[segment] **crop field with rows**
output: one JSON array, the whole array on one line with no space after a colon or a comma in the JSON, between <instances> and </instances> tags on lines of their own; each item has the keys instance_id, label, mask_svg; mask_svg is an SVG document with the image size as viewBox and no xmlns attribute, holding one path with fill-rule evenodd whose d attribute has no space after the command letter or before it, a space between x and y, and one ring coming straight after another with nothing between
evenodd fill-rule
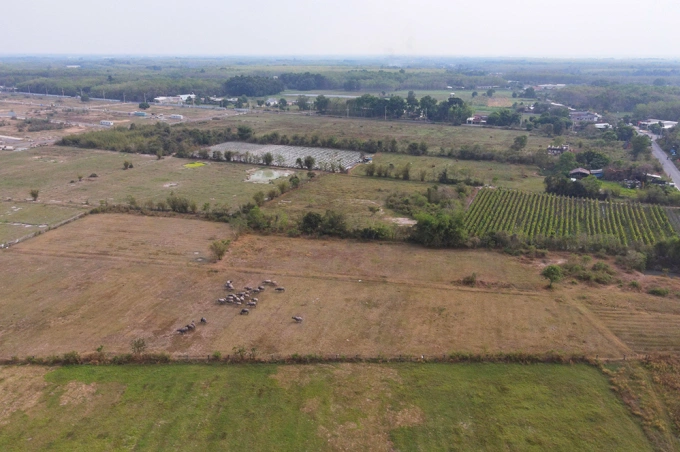
<instances>
[{"instance_id":1,"label":"crop field with rows","mask_svg":"<svg viewBox=\"0 0 680 452\"><path fill-rule=\"evenodd\" d=\"M566 197L549 194L529 193L513 190L491 189L483 189L478 194L467 213L465 219L465 225L471 235L482 237L487 233L503 231L532 239L538 237L571 237L580 235L595 236L610 236L625 246L635 243L650 245L676 234L665 210L660 206L610 202Z\"/></svg>"},{"instance_id":2,"label":"crop field with rows","mask_svg":"<svg viewBox=\"0 0 680 452\"><path fill-rule=\"evenodd\" d=\"M314 169L329 171L348 169L359 163L361 159L361 153L357 151L340 150L329 148L306 147L279 145L265 145L237 142L227 142L210 147L210 151L218 151L223 152L230 151L236 154L231 159L251 163L262 163L265 154L271 153L274 159L272 165L284 167L296 167L297 158L304 160L308 155L315 159Z\"/></svg>"}]
</instances>

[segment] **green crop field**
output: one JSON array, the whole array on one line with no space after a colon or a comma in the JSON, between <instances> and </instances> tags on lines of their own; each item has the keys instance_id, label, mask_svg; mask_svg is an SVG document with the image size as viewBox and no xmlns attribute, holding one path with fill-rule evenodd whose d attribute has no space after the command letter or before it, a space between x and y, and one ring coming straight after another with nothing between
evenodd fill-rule
<instances>
[{"instance_id":1,"label":"green crop field","mask_svg":"<svg viewBox=\"0 0 680 452\"><path fill-rule=\"evenodd\" d=\"M381 365L353 364L306 366L302 365L173 365L73 366L54 369L34 366L0 366L0 415L0 450L278 450L366 450L377 451L400 450L542 450L585 451L614 450L647 451L652 449L640 426L612 392L606 379L594 368L581 365L524 365L475 364Z\"/></svg>"},{"instance_id":2,"label":"green crop field","mask_svg":"<svg viewBox=\"0 0 680 452\"><path fill-rule=\"evenodd\" d=\"M664 208L654 205L644 206L639 204L603 202L592 200L571 198L547 194L527 193L511 190L496 190L486 189L480 191L466 214L465 224L471 234L480 237L489 232L505 231L509 233L522 235L530 239L540 236L545 237L568 237L583 234L590 236L611 236L624 245L638 243L650 245L675 234Z\"/></svg>"}]
</instances>

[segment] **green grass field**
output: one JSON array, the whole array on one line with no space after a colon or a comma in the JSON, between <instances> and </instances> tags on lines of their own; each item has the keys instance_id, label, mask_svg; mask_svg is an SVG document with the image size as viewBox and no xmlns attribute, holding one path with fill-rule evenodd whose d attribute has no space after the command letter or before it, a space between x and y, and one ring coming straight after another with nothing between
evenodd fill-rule
<instances>
[{"instance_id":1,"label":"green grass field","mask_svg":"<svg viewBox=\"0 0 680 452\"><path fill-rule=\"evenodd\" d=\"M377 165L393 165L397 169L403 167L407 164L411 164L410 179L419 181L421 171L425 171L425 182L436 183L440 174L444 168L448 168L448 174L450 178L456 177L463 178L469 177L494 186L540 192L544 191L543 176L538 175L538 167L527 165L512 165L490 161L480 161L458 160L450 158L422 156L416 157L403 154L380 153L373 155L373 162ZM365 175L365 165L359 165L351 173L358 175Z\"/></svg>"},{"instance_id":2,"label":"green grass field","mask_svg":"<svg viewBox=\"0 0 680 452\"><path fill-rule=\"evenodd\" d=\"M0 155L0 195L3 199L8 198L24 200L29 197L30 189L40 189L39 202L53 203L57 202L67 206L84 208L87 201L90 207L97 207L102 200L111 203L125 203L128 196L133 196L140 205L148 200L156 201L165 200L171 192L194 201L201 207L204 203L225 204L233 208L251 200L254 193L263 189L261 184L246 183L247 171L258 166L223 162L211 162L199 167L183 167L191 161L169 157L158 160L153 156L61 147L47 147ZM126 159L134 164L132 169L123 170L123 163ZM78 175L84 176L82 181L78 181ZM94 173L99 177L89 178Z\"/></svg>"},{"instance_id":3,"label":"green grass field","mask_svg":"<svg viewBox=\"0 0 680 452\"><path fill-rule=\"evenodd\" d=\"M5 450L180 450L429 450L519 450L596 451L603 450L644 451L652 449L641 428L610 389L607 381L596 369L581 365L503 365L493 364L427 365L375 365L353 364L305 366L295 365L173 365L80 366L51 369L40 367L0 367L0 396L6 409L0 412L0 449Z\"/></svg>"}]
</instances>

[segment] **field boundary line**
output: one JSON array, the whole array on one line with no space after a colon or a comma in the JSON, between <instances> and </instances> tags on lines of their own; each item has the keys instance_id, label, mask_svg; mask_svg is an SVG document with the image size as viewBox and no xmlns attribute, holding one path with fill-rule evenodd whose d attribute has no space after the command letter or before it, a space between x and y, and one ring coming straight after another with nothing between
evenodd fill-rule
<instances>
[{"instance_id":1,"label":"field boundary line","mask_svg":"<svg viewBox=\"0 0 680 452\"><path fill-rule=\"evenodd\" d=\"M47 229L43 231L39 230L27 235L11 241L5 242L7 247L16 245L22 242L62 226L77 220L84 216L88 214L88 212L82 212L72 217L52 225L48 225Z\"/></svg>"}]
</instances>

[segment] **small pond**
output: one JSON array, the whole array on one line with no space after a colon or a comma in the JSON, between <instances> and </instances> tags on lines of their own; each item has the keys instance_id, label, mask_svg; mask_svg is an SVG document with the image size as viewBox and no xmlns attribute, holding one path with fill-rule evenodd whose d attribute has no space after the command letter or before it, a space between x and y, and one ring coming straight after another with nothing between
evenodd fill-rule
<instances>
[{"instance_id":1,"label":"small pond","mask_svg":"<svg viewBox=\"0 0 680 452\"><path fill-rule=\"evenodd\" d=\"M261 183L267 184L271 181L277 179L281 177L286 177L293 174L295 172L288 170L266 169L261 169L251 172L246 182Z\"/></svg>"}]
</instances>

